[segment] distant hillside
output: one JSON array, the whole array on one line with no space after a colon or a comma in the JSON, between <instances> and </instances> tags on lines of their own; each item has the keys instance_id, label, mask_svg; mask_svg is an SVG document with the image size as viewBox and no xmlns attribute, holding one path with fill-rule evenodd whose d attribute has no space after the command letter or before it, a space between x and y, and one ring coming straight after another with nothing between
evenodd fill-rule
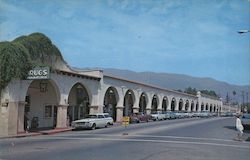
<instances>
[{"instance_id":1,"label":"distant hillside","mask_svg":"<svg viewBox=\"0 0 250 160\"><path fill-rule=\"evenodd\" d=\"M165 88L176 90L181 89L183 92L186 88L190 87L195 88L198 90L213 90L225 100L226 95L228 94L231 99L231 101L235 101L242 102L243 100L242 91L246 92L245 93L244 101L245 103L247 98L246 93L250 94L250 86L241 86L229 84L225 82L218 81L214 79L210 78L199 78L186 75L178 74L163 73L145 72L135 72L127 70L113 69L108 68L110 69L103 69L104 73L105 74L123 78L154 85ZM232 91L236 91L236 95L234 96ZM250 98L249 94L248 99Z\"/></svg>"}]
</instances>

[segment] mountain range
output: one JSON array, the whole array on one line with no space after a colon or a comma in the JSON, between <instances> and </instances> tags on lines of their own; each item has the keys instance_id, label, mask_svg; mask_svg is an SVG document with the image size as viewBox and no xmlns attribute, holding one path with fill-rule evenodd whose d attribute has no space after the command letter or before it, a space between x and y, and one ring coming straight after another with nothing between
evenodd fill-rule
<instances>
[{"instance_id":1,"label":"mountain range","mask_svg":"<svg viewBox=\"0 0 250 160\"><path fill-rule=\"evenodd\" d=\"M195 77L187 75L170 73L166 73L144 72L136 72L128 70L115 69L111 68L104 68L102 69L105 75L109 75L135 81L144 83L149 84L160 87L175 90L180 90L184 91L185 89L189 87L194 88L197 90L209 90L213 91L223 99L223 101L226 101L227 94L231 102L236 102L243 103L243 99L244 99L244 103L249 102L250 95L250 85L247 85L243 86L230 84L226 82L219 81L212 78L206 78L208 77L203 78ZM233 92L237 94L234 95Z\"/></svg>"}]
</instances>

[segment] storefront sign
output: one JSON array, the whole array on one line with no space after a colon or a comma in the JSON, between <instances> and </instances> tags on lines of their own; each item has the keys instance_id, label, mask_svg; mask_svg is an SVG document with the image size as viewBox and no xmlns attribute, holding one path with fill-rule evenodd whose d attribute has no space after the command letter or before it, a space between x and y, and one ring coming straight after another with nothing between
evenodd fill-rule
<instances>
[{"instance_id":1,"label":"storefront sign","mask_svg":"<svg viewBox=\"0 0 250 160\"><path fill-rule=\"evenodd\" d=\"M126 116L124 118L123 116L123 121L122 122L123 126L127 127L129 125L130 117Z\"/></svg>"},{"instance_id":2,"label":"storefront sign","mask_svg":"<svg viewBox=\"0 0 250 160\"><path fill-rule=\"evenodd\" d=\"M37 67L29 71L27 79L49 79L50 72L50 68L48 67Z\"/></svg>"}]
</instances>

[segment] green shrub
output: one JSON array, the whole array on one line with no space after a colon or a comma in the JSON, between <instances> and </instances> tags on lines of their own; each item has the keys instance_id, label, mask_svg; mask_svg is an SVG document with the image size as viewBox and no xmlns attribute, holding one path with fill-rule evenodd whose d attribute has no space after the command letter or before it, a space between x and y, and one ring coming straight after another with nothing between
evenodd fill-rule
<instances>
[{"instance_id":1,"label":"green shrub","mask_svg":"<svg viewBox=\"0 0 250 160\"><path fill-rule=\"evenodd\" d=\"M5 88L12 79L26 79L29 70L36 66L49 66L52 70L53 66L53 63L55 59L63 60L62 56L60 52L56 46L52 44L51 40L42 33L34 33L28 36L22 36L17 38L11 42L0 42L0 91Z\"/></svg>"}]
</instances>

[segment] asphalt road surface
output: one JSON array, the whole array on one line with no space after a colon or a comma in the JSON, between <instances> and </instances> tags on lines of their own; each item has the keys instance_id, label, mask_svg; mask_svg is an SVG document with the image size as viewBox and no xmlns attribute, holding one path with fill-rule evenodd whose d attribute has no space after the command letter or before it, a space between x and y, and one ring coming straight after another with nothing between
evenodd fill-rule
<instances>
[{"instance_id":1,"label":"asphalt road surface","mask_svg":"<svg viewBox=\"0 0 250 160\"><path fill-rule=\"evenodd\" d=\"M210 118L208 119L185 119L161 121L129 125L127 128L118 125L106 128L91 130L72 131L58 134L19 138L0 139L0 160L46 160L50 159L57 160L107 160L249 160L250 154L250 130L246 131L244 137L244 141L233 140L237 137L237 132L234 127L235 123L235 118Z\"/></svg>"}]
</instances>

